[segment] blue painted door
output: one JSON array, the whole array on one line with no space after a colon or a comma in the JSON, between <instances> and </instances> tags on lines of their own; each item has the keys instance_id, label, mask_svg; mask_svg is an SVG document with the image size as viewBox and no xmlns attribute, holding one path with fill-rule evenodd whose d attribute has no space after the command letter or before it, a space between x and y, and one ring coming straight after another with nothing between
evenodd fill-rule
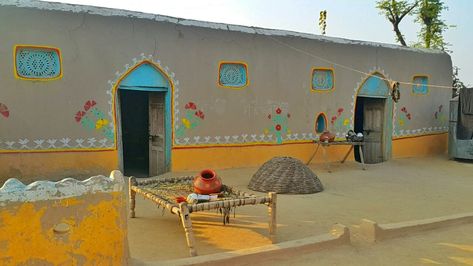
<instances>
[{"instance_id":1,"label":"blue painted door","mask_svg":"<svg viewBox=\"0 0 473 266\"><path fill-rule=\"evenodd\" d=\"M376 73L364 80L357 94L357 106L355 112L355 130L364 134L366 143L363 147L363 151L366 163L377 163L388 160L391 156L392 136L392 100L389 96L390 89L388 84L385 80L383 75Z\"/></svg>"},{"instance_id":2,"label":"blue painted door","mask_svg":"<svg viewBox=\"0 0 473 266\"><path fill-rule=\"evenodd\" d=\"M147 151L149 154L149 176L155 176L169 171L171 160L171 137L172 133L171 124L171 85L166 76L160 72L157 68L149 63L144 63L128 74L119 84L119 89L137 91L147 92L148 96L148 140L149 146Z\"/></svg>"}]
</instances>

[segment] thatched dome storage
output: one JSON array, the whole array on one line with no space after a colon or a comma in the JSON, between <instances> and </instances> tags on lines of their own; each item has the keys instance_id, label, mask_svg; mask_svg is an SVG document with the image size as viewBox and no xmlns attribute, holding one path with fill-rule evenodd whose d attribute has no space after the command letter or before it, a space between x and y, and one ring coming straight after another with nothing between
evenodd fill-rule
<instances>
[{"instance_id":1,"label":"thatched dome storage","mask_svg":"<svg viewBox=\"0 0 473 266\"><path fill-rule=\"evenodd\" d=\"M306 165L299 160L291 157L275 157L264 163L253 176L249 183L248 188L255 191L266 192L274 192L282 194L306 194L315 193L323 191L323 186L316 174L309 169Z\"/></svg>"}]
</instances>

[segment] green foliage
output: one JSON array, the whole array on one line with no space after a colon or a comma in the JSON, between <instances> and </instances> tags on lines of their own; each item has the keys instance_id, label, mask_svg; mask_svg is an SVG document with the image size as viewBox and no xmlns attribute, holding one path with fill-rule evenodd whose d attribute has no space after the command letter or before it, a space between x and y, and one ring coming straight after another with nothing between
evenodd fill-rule
<instances>
[{"instance_id":1,"label":"green foliage","mask_svg":"<svg viewBox=\"0 0 473 266\"><path fill-rule=\"evenodd\" d=\"M319 23L319 27L323 36L324 35L326 34L326 27L327 11L325 10L321 11L320 10Z\"/></svg>"},{"instance_id":2,"label":"green foliage","mask_svg":"<svg viewBox=\"0 0 473 266\"><path fill-rule=\"evenodd\" d=\"M405 0L381 0L376 2L376 6L385 17L390 21L393 26L393 30L396 35L396 41L402 45L407 47L404 37L399 28L400 23L405 16L411 14L416 7L419 3L419 0L413 1L413 2Z\"/></svg>"},{"instance_id":3,"label":"green foliage","mask_svg":"<svg viewBox=\"0 0 473 266\"><path fill-rule=\"evenodd\" d=\"M444 31L453 26L447 25L444 20L441 19L441 14L444 10L448 10L448 8L442 0L422 0L420 3L420 7L417 13L417 17L415 21L421 24L421 29L418 35L420 42L414 45L418 47L419 46L427 48L438 49L446 51L446 47L451 45L444 41L443 35Z\"/></svg>"},{"instance_id":4,"label":"green foliage","mask_svg":"<svg viewBox=\"0 0 473 266\"><path fill-rule=\"evenodd\" d=\"M459 73L460 68L456 66L453 66L453 76L452 74L453 80L452 86L453 88L453 96L455 96L457 92L463 88L466 88L465 84L460 80L458 75Z\"/></svg>"}]
</instances>

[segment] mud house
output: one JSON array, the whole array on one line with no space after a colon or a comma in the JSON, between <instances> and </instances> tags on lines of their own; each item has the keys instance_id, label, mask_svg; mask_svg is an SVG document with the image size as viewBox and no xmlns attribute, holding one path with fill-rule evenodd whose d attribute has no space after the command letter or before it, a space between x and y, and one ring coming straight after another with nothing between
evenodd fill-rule
<instances>
[{"instance_id":1,"label":"mud house","mask_svg":"<svg viewBox=\"0 0 473 266\"><path fill-rule=\"evenodd\" d=\"M86 175L109 172L114 169L122 169L128 174L153 175L171 170L197 170L205 167L226 168L258 165L276 155L287 155L307 160L315 148L313 141L325 128L342 138L349 129L364 131L368 139L366 161L374 163L400 157L426 155L446 152L451 75L451 61L449 55L439 51L405 48L400 46L327 37L302 33L205 22L121 10L47 2L6 0L0 3L0 82L0 174L1 178L16 177ZM391 84L399 81L400 100L393 102ZM344 152L344 147L331 147L329 155L335 158Z\"/></svg>"}]
</instances>

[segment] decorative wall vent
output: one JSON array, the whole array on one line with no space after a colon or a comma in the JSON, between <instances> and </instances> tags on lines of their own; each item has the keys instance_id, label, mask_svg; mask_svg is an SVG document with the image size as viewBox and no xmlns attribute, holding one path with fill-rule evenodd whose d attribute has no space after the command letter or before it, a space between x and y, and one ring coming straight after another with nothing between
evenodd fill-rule
<instances>
[{"instance_id":1,"label":"decorative wall vent","mask_svg":"<svg viewBox=\"0 0 473 266\"><path fill-rule=\"evenodd\" d=\"M243 88L248 86L248 76L247 65L243 63L227 62L222 62L219 66L219 78L218 85L222 87L229 88Z\"/></svg>"},{"instance_id":2,"label":"decorative wall vent","mask_svg":"<svg viewBox=\"0 0 473 266\"><path fill-rule=\"evenodd\" d=\"M319 91L329 91L333 89L334 89L334 74L332 69L320 68L314 68L312 72L312 90Z\"/></svg>"},{"instance_id":3,"label":"decorative wall vent","mask_svg":"<svg viewBox=\"0 0 473 266\"><path fill-rule=\"evenodd\" d=\"M327 128L327 119L325 114L323 113L319 113L316 119L315 129L316 133L323 133Z\"/></svg>"},{"instance_id":4,"label":"decorative wall vent","mask_svg":"<svg viewBox=\"0 0 473 266\"><path fill-rule=\"evenodd\" d=\"M413 78L412 93L418 95L424 95L428 94L428 88L427 83L428 85L428 77L426 76L414 76Z\"/></svg>"},{"instance_id":5,"label":"decorative wall vent","mask_svg":"<svg viewBox=\"0 0 473 266\"><path fill-rule=\"evenodd\" d=\"M37 46L15 46L15 74L17 78L31 80L50 80L57 79L62 77L60 50L56 48Z\"/></svg>"}]
</instances>

